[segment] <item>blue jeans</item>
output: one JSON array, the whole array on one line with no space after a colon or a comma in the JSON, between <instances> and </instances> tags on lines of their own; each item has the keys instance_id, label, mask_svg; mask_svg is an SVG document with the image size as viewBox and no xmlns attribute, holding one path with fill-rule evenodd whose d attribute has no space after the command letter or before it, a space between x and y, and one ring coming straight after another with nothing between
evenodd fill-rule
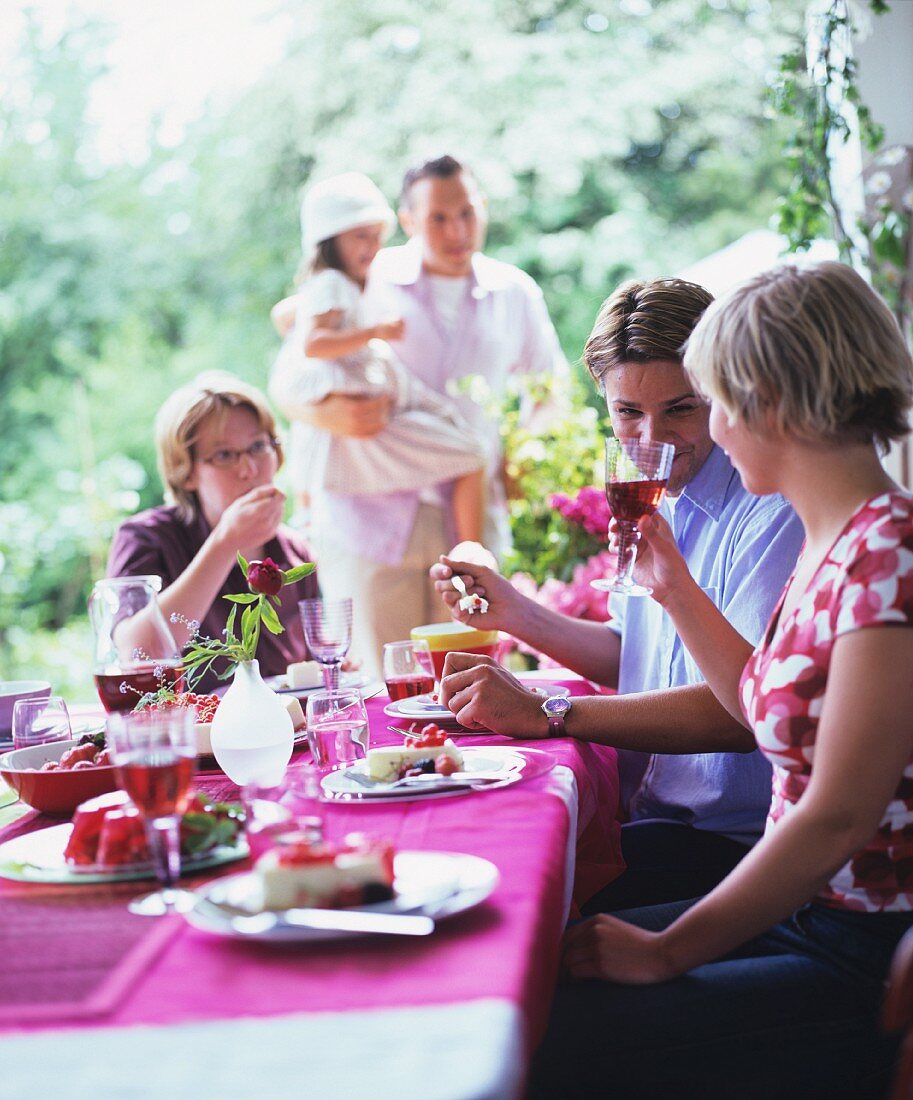
<instances>
[{"instance_id":1,"label":"blue jeans","mask_svg":"<svg viewBox=\"0 0 913 1100\"><path fill-rule=\"evenodd\" d=\"M695 898L708 893L729 874L750 849L749 845L740 843L719 834L680 823L653 821L637 821L623 825L621 831L621 848L626 867L623 873L581 907L584 915L653 906Z\"/></svg>"},{"instance_id":2,"label":"blue jeans","mask_svg":"<svg viewBox=\"0 0 913 1100\"><path fill-rule=\"evenodd\" d=\"M529 1096L538 1100L573 1100L579 1098L699 1100L811 1100L816 1097L864 1099L884 1096L897 1044L879 1033L877 1020L890 961L898 941L913 922L913 914L864 914L809 904L792 917L718 961L700 966L678 979L650 986L627 986L591 980L558 985L547 1034L532 1063ZM693 901L620 912L620 918L650 930L662 930L691 905Z\"/></svg>"}]
</instances>

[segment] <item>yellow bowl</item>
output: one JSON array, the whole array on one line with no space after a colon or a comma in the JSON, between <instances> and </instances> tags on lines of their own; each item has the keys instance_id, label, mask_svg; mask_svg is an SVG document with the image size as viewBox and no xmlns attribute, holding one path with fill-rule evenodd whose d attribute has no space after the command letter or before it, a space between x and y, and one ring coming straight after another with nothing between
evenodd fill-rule
<instances>
[{"instance_id":1,"label":"yellow bowl","mask_svg":"<svg viewBox=\"0 0 913 1100\"><path fill-rule=\"evenodd\" d=\"M422 640L427 642L432 656L436 677L441 677L447 652L465 652L495 657L499 638L497 630L478 630L455 621L420 626L412 629L411 636L412 641Z\"/></svg>"}]
</instances>

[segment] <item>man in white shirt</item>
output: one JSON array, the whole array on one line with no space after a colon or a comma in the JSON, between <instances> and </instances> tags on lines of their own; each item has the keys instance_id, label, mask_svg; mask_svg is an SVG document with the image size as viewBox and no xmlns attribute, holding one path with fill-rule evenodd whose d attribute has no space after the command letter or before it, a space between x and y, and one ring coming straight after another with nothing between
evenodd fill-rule
<instances>
[{"instance_id":1,"label":"man in white shirt","mask_svg":"<svg viewBox=\"0 0 913 1100\"><path fill-rule=\"evenodd\" d=\"M459 380L478 376L493 399L504 395L511 374L566 375L567 367L538 285L519 269L481 254L486 224L485 198L471 172L452 157L442 157L407 171L400 200L400 220L410 242L381 252L372 265L365 297L365 318L402 317L405 333L394 350L408 370L432 389L451 398L485 443L490 474L485 543L496 552L506 547L509 537L498 428L482 405L458 387ZM383 642L408 637L411 627L440 618L440 604L428 576L428 569L453 542L446 486L423 493L399 492L373 496L324 493L314 504L313 544L320 564L322 589L327 597L354 596L355 618L353 647L371 672L376 671ZM313 407L310 423L339 435L369 437L384 427L389 411L388 400L332 394Z\"/></svg>"}]
</instances>

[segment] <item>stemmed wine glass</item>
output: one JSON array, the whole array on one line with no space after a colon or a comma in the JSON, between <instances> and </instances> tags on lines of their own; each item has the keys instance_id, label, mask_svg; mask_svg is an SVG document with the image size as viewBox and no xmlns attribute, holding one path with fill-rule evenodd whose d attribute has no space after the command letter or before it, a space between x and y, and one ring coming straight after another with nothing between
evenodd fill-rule
<instances>
[{"instance_id":1,"label":"stemmed wine glass","mask_svg":"<svg viewBox=\"0 0 913 1100\"><path fill-rule=\"evenodd\" d=\"M333 600L316 598L299 601L299 609L306 643L312 655L322 666L325 690L334 691L338 689L341 664L351 644L352 634L352 598Z\"/></svg>"},{"instance_id":2,"label":"stemmed wine glass","mask_svg":"<svg viewBox=\"0 0 913 1100\"><path fill-rule=\"evenodd\" d=\"M127 906L131 912L148 917L188 911L196 902L195 894L176 887L180 874L179 830L189 797L189 789L196 765L196 709L189 707L164 710L148 710L110 715L107 721L108 743L121 787L130 797L143 819L156 875L162 887L159 891L134 900Z\"/></svg>"},{"instance_id":3,"label":"stemmed wine glass","mask_svg":"<svg viewBox=\"0 0 913 1100\"><path fill-rule=\"evenodd\" d=\"M645 596L652 592L652 588L634 583L633 574L640 534L638 521L643 517L654 513L662 501L674 457L674 446L666 443L611 438L605 440L605 488L608 505L617 526L618 559L616 577L591 581L591 586L600 590L630 596Z\"/></svg>"}]
</instances>

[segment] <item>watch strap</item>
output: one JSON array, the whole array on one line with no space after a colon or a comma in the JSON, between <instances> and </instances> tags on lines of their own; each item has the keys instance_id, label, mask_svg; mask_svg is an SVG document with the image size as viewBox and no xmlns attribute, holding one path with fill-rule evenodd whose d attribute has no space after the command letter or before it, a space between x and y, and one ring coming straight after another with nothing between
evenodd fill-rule
<instances>
[{"instance_id":1,"label":"watch strap","mask_svg":"<svg viewBox=\"0 0 913 1100\"><path fill-rule=\"evenodd\" d=\"M562 714L561 716L548 716L548 738L566 737L566 732L565 719Z\"/></svg>"}]
</instances>

